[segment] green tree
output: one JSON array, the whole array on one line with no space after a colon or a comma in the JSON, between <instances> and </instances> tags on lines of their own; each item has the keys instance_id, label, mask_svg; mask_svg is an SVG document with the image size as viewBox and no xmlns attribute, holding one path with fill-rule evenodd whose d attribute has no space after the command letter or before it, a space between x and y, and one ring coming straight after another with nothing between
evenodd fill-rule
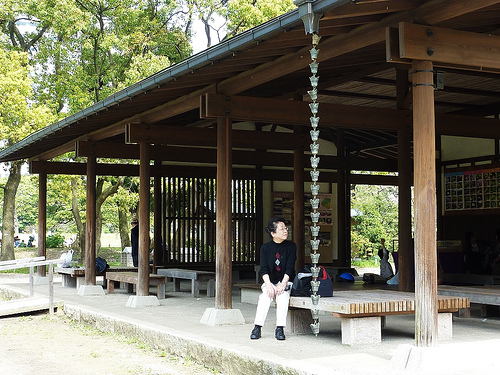
<instances>
[{"instance_id":1,"label":"green tree","mask_svg":"<svg viewBox=\"0 0 500 375\"><path fill-rule=\"evenodd\" d=\"M251 28L259 25L269 20L296 8L292 0L230 0L226 9L225 17L228 21L227 28L228 30L227 37L233 36Z\"/></svg>"},{"instance_id":2,"label":"green tree","mask_svg":"<svg viewBox=\"0 0 500 375\"><path fill-rule=\"evenodd\" d=\"M287 12L295 8L293 0L187 0L186 4L190 17L196 17L202 22L207 40L207 47L229 38ZM216 32L218 39L216 43L212 43L211 31Z\"/></svg>"},{"instance_id":3,"label":"green tree","mask_svg":"<svg viewBox=\"0 0 500 375\"><path fill-rule=\"evenodd\" d=\"M38 105L32 101L32 82L29 76L30 71L26 52L8 51L1 49L0 54L0 107L0 130L3 146L8 147L19 141L25 136L53 121L53 117L45 106ZM24 161L20 160L11 162L8 166L9 170L9 176L5 184L0 186L3 190L2 229L2 248L0 260L9 260L15 258L13 241L15 229L14 225L15 219L15 199L21 176L21 167Z\"/></svg>"},{"instance_id":4,"label":"green tree","mask_svg":"<svg viewBox=\"0 0 500 375\"><path fill-rule=\"evenodd\" d=\"M74 113L103 99L120 89L132 84L188 56L192 50L189 44L190 26L184 17L185 13L179 10L175 1L167 0L152 1L148 0L106 0L97 2L92 0L28 0L24 2L4 1L0 6L0 43L5 51L25 51L34 82L30 84L35 93L34 102L46 103L59 118ZM80 221L86 217L80 214L82 207L82 192L74 192L72 188L85 189L85 181L75 177L64 178L54 177L47 184L56 184L58 191L65 191L69 193L52 196L49 188L47 209L48 228L55 230L62 226L71 224L66 216L73 212L75 229L83 242L84 224ZM99 209L108 193L108 180L98 179L97 188L103 195L97 197ZM17 186L6 182L7 190L16 193ZM75 160L72 155L67 155L60 160ZM3 212L15 214L14 208ZM6 192L4 202L12 196ZM4 217L3 222L9 221L10 217ZM13 136L14 142L21 138ZM7 147L13 143L3 143ZM98 217L98 227L102 218ZM100 226L95 230L100 233Z\"/></svg>"},{"instance_id":5,"label":"green tree","mask_svg":"<svg viewBox=\"0 0 500 375\"><path fill-rule=\"evenodd\" d=\"M352 256L361 257L366 256L372 251L375 256L380 246L380 239L385 238L388 243L393 239L397 239L398 231L398 192L397 187L391 186L357 185L351 190L351 207L357 212L351 232L351 241L353 252Z\"/></svg>"},{"instance_id":6,"label":"green tree","mask_svg":"<svg viewBox=\"0 0 500 375\"><path fill-rule=\"evenodd\" d=\"M20 182L17 196L16 197L16 204L17 222L20 233L30 233L34 230L37 230L38 212L38 192L37 188L38 184L38 180L37 176L22 176Z\"/></svg>"},{"instance_id":7,"label":"green tree","mask_svg":"<svg viewBox=\"0 0 500 375\"><path fill-rule=\"evenodd\" d=\"M79 19L70 25L57 24L60 27L51 29L50 37L44 38L33 57L37 67L36 84L38 100L51 103L53 109L58 112L74 113L107 97L122 88L132 84L188 56L192 50L189 44L189 30L183 29L183 18L179 17L173 1L117 0L94 1L90 0L65 0Z\"/></svg>"}]
</instances>

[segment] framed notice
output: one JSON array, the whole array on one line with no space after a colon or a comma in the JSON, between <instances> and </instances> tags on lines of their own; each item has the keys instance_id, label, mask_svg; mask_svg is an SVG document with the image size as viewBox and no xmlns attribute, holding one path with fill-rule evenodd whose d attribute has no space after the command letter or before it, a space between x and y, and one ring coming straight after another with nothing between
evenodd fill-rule
<instances>
[{"instance_id":1,"label":"framed notice","mask_svg":"<svg viewBox=\"0 0 500 375\"><path fill-rule=\"evenodd\" d=\"M445 196L444 199L445 211L484 210L500 208L500 168L490 169L447 173L445 174L444 191Z\"/></svg>"}]
</instances>

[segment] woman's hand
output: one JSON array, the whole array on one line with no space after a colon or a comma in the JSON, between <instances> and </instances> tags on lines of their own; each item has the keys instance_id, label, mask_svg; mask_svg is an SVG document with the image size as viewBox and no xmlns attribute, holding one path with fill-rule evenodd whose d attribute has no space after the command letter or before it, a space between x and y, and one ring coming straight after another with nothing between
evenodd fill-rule
<instances>
[{"instance_id":1,"label":"woman's hand","mask_svg":"<svg viewBox=\"0 0 500 375\"><path fill-rule=\"evenodd\" d=\"M285 290L287 286L287 282L281 282L277 284L276 289L276 293L279 295L281 295Z\"/></svg>"},{"instance_id":2,"label":"woman's hand","mask_svg":"<svg viewBox=\"0 0 500 375\"><path fill-rule=\"evenodd\" d=\"M276 291L274 287L271 283L266 283L266 291L269 298L273 299L275 295Z\"/></svg>"}]
</instances>

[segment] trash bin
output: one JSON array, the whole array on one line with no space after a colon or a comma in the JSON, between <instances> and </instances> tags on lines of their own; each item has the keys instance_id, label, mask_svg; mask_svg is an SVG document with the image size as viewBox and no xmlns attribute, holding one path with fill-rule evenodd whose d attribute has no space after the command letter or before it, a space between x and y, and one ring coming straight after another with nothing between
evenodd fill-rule
<instances>
[{"instance_id":1,"label":"trash bin","mask_svg":"<svg viewBox=\"0 0 500 375\"><path fill-rule=\"evenodd\" d=\"M125 247L122 252L121 255L121 265L124 266L129 267L133 267L133 262L131 253L132 249L131 247Z\"/></svg>"}]
</instances>

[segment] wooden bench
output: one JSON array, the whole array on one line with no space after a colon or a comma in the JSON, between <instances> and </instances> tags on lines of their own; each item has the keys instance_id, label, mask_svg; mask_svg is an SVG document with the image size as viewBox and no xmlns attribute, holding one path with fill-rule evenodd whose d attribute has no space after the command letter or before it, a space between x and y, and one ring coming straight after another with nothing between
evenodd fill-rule
<instances>
[{"instance_id":1,"label":"wooden bench","mask_svg":"<svg viewBox=\"0 0 500 375\"><path fill-rule=\"evenodd\" d=\"M316 308L341 319L341 326L342 344L347 345L373 344L381 342L381 328L386 316L392 315L415 314L415 297L414 293L385 290L379 290L361 291L355 290L353 291L335 291L333 297L321 298ZM452 313L470 306L469 299L465 297L457 297L438 295L438 316L439 338L450 338L452 334ZM310 310L314 307L310 297L291 297L289 305L293 308ZM304 316L308 316L310 322L312 322L311 314L301 314L301 318L297 319L294 316L295 312L292 308L289 312L292 332L295 332L295 326L303 327L308 325L303 322Z\"/></svg>"},{"instance_id":2,"label":"wooden bench","mask_svg":"<svg viewBox=\"0 0 500 375\"><path fill-rule=\"evenodd\" d=\"M438 288L438 295L464 297L469 298L471 303L476 303L481 305L481 314L483 317L492 314L488 312L487 306L500 306L500 286L462 286L440 285ZM468 308L460 311L460 316L465 317L470 317L470 308ZM498 307L495 313L495 315L498 315Z\"/></svg>"},{"instance_id":3,"label":"wooden bench","mask_svg":"<svg viewBox=\"0 0 500 375\"><path fill-rule=\"evenodd\" d=\"M215 272L175 268L167 268L165 269L158 269L156 274L168 277L173 279L174 285L174 292L180 292L180 280L183 279L187 280L191 280L191 293L193 297L199 297L200 281L207 281L207 297L215 297Z\"/></svg>"},{"instance_id":4,"label":"wooden bench","mask_svg":"<svg viewBox=\"0 0 500 375\"><path fill-rule=\"evenodd\" d=\"M443 284L469 285L500 285L500 275L491 275L475 274L453 273L445 273L443 276Z\"/></svg>"},{"instance_id":5,"label":"wooden bench","mask_svg":"<svg viewBox=\"0 0 500 375\"><path fill-rule=\"evenodd\" d=\"M257 304L259 296L262 292L261 287L262 283L260 284L234 284L234 286L240 288L240 302L244 303Z\"/></svg>"},{"instance_id":6,"label":"wooden bench","mask_svg":"<svg viewBox=\"0 0 500 375\"><path fill-rule=\"evenodd\" d=\"M85 267L56 267L54 271L62 276L62 287L76 287L77 290L81 285L84 285L85 279ZM133 267L115 267L113 266L108 268L102 272L96 274L96 276L103 276L103 287L106 288L107 286L107 281L106 276L107 272L137 272L137 268Z\"/></svg>"},{"instance_id":7,"label":"wooden bench","mask_svg":"<svg viewBox=\"0 0 500 375\"><path fill-rule=\"evenodd\" d=\"M107 294L113 294L115 289L115 282L121 282L127 285L127 289L129 293L133 293L133 286L138 284L138 272L111 272L106 272L107 286ZM157 295L158 299L165 299L165 292L166 276L163 276L155 274L149 274L149 284L157 286Z\"/></svg>"}]
</instances>

